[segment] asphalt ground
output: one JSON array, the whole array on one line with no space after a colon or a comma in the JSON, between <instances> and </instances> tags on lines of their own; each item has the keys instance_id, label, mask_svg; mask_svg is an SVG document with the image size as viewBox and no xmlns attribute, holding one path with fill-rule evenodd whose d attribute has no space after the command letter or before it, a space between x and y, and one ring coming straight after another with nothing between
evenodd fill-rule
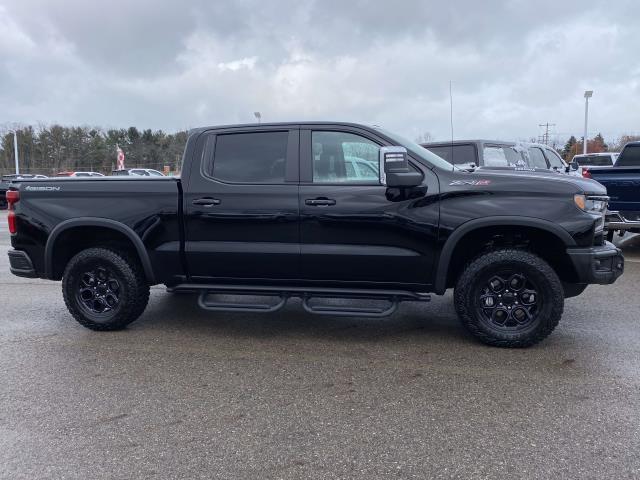
<instances>
[{"instance_id":1,"label":"asphalt ground","mask_svg":"<svg viewBox=\"0 0 640 480\"><path fill-rule=\"evenodd\" d=\"M149 306L141 318L122 332L96 333L76 324L64 306L59 283L10 276L6 254L9 242L4 211L0 215L0 479L184 478L273 479L386 478L493 478L640 479L640 343L639 325L640 238L627 238L621 243L627 255L626 274L612 286L590 286L582 296L566 300L564 317L555 332L541 344L525 350L504 350L481 345L463 331L456 318L450 293L427 304L404 304L394 316L381 320L308 316L297 302L277 314L214 314L199 310L192 295L174 295L154 286Z\"/></svg>"}]
</instances>

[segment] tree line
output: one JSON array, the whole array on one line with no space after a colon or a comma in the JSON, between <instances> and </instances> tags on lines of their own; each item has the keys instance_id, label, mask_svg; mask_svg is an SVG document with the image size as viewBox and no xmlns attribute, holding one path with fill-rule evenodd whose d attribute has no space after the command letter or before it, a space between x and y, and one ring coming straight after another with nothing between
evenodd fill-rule
<instances>
[{"instance_id":1,"label":"tree line","mask_svg":"<svg viewBox=\"0 0 640 480\"><path fill-rule=\"evenodd\" d=\"M179 173L181 159L187 137L187 131L172 133L150 129L140 130L135 127L124 129L104 129L97 127L70 127L58 125L42 126L27 126L16 129L18 142L20 169L22 173L44 174L50 176L62 171L96 171L107 175L116 168L117 145L125 152L125 167L130 168L152 168L161 171L167 167L174 175ZM1 137L0 152L0 174L14 173L15 164L13 134L7 127ZM639 135L624 135L608 144L599 132L587 144L589 153L612 151L619 152L627 142L640 140ZM582 153L582 142L572 135L560 151L566 161L570 161L574 155ZM426 131L419 139L423 142L433 139Z\"/></svg>"},{"instance_id":2,"label":"tree line","mask_svg":"<svg viewBox=\"0 0 640 480\"><path fill-rule=\"evenodd\" d=\"M591 139L587 139L587 149L588 153L616 152L620 152L626 143L640 140L640 135L623 135L608 145L602 134L599 133ZM570 162L574 155L581 154L583 153L583 141L578 139L572 135L568 140L563 148L560 152L566 161Z\"/></svg>"},{"instance_id":3,"label":"tree line","mask_svg":"<svg viewBox=\"0 0 640 480\"><path fill-rule=\"evenodd\" d=\"M138 130L135 126L124 129L102 129L98 127L70 127L58 125L45 126L41 125L36 127L28 126L17 128L18 154L21 173L43 174L50 176L62 171L94 171L109 175L116 166L118 145L125 152L125 168L153 168L161 171L167 167L174 174L179 173L181 159L187 137L187 130L169 134L161 130ZM0 153L0 174L6 174L15 172L14 135L7 128L1 138Z\"/></svg>"}]
</instances>

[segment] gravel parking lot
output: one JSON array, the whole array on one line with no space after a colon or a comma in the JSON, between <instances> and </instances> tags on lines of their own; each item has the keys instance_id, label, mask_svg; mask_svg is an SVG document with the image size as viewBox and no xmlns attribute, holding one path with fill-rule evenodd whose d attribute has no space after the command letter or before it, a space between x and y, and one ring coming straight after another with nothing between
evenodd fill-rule
<instances>
[{"instance_id":1,"label":"gravel parking lot","mask_svg":"<svg viewBox=\"0 0 640 480\"><path fill-rule=\"evenodd\" d=\"M391 318L379 320L309 317L297 303L274 315L214 314L198 310L193 296L169 294L154 286L148 310L129 329L114 333L96 333L79 326L65 310L59 283L17 278L9 274L6 253L10 245L4 212L0 213L0 476L4 478L239 478L640 478L640 336L638 327L640 267L640 241L635 237L622 242L627 256L626 274L613 286L590 286L583 295L566 301L564 319L551 338L527 350L502 350L477 344L458 324L449 294L424 305L406 304Z\"/></svg>"}]
</instances>

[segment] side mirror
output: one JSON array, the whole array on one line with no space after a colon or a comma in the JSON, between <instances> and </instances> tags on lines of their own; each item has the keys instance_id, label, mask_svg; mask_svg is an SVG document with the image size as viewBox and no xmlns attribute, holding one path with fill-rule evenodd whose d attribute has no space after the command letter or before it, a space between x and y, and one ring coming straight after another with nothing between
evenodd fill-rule
<instances>
[{"instance_id":1,"label":"side mirror","mask_svg":"<svg viewBox=\"0 0 640 480\"><path fill-rule=\"evenodd\" d=\"M379 167L381 184L390 187L412 187L420 185L422 181L422 174L412 169L409 165L407 151L405 147L391 146L380 148Z\"/></svg>"},{"instance_id":2,"label":"side mirror","mask_svg":"<svg viewBox=\"0 0 640 480\"><path fill-rule=\"evenodd\" d=\"M576 161L572 161L570 165L570 168L573 170L578 170L579 168L579 163Z\"/></svg>"}]
</instances>

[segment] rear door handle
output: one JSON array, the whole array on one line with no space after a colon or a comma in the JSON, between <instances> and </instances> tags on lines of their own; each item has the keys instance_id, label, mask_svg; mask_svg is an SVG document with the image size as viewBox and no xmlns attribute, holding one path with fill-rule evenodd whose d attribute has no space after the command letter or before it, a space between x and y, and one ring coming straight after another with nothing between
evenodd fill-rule
<instances>
[{"instance_id":1,"label":"rear door handle","mask_svg":"<svg viewBox=\"0 0 640 480\"><path fill-rule=\"evenodd\" d=\"M211 207L217 205L221 203L219 199L208 197L203 197L205 198L201 198L193 200L192 203L194 205L206 207Z\"/></svg>"},{"instance_id":2,"label":"rear door handle","mask_svg":"<svg viewBox=\"0 0 640 480\"><path fill-rule=\"evenodd\" d=\"M321 197L319 198L311 199L307 199L305 200L305 204L311 206L331 206L336 204L336 200L327 198Z\"/></svg>"}]
</instances>

